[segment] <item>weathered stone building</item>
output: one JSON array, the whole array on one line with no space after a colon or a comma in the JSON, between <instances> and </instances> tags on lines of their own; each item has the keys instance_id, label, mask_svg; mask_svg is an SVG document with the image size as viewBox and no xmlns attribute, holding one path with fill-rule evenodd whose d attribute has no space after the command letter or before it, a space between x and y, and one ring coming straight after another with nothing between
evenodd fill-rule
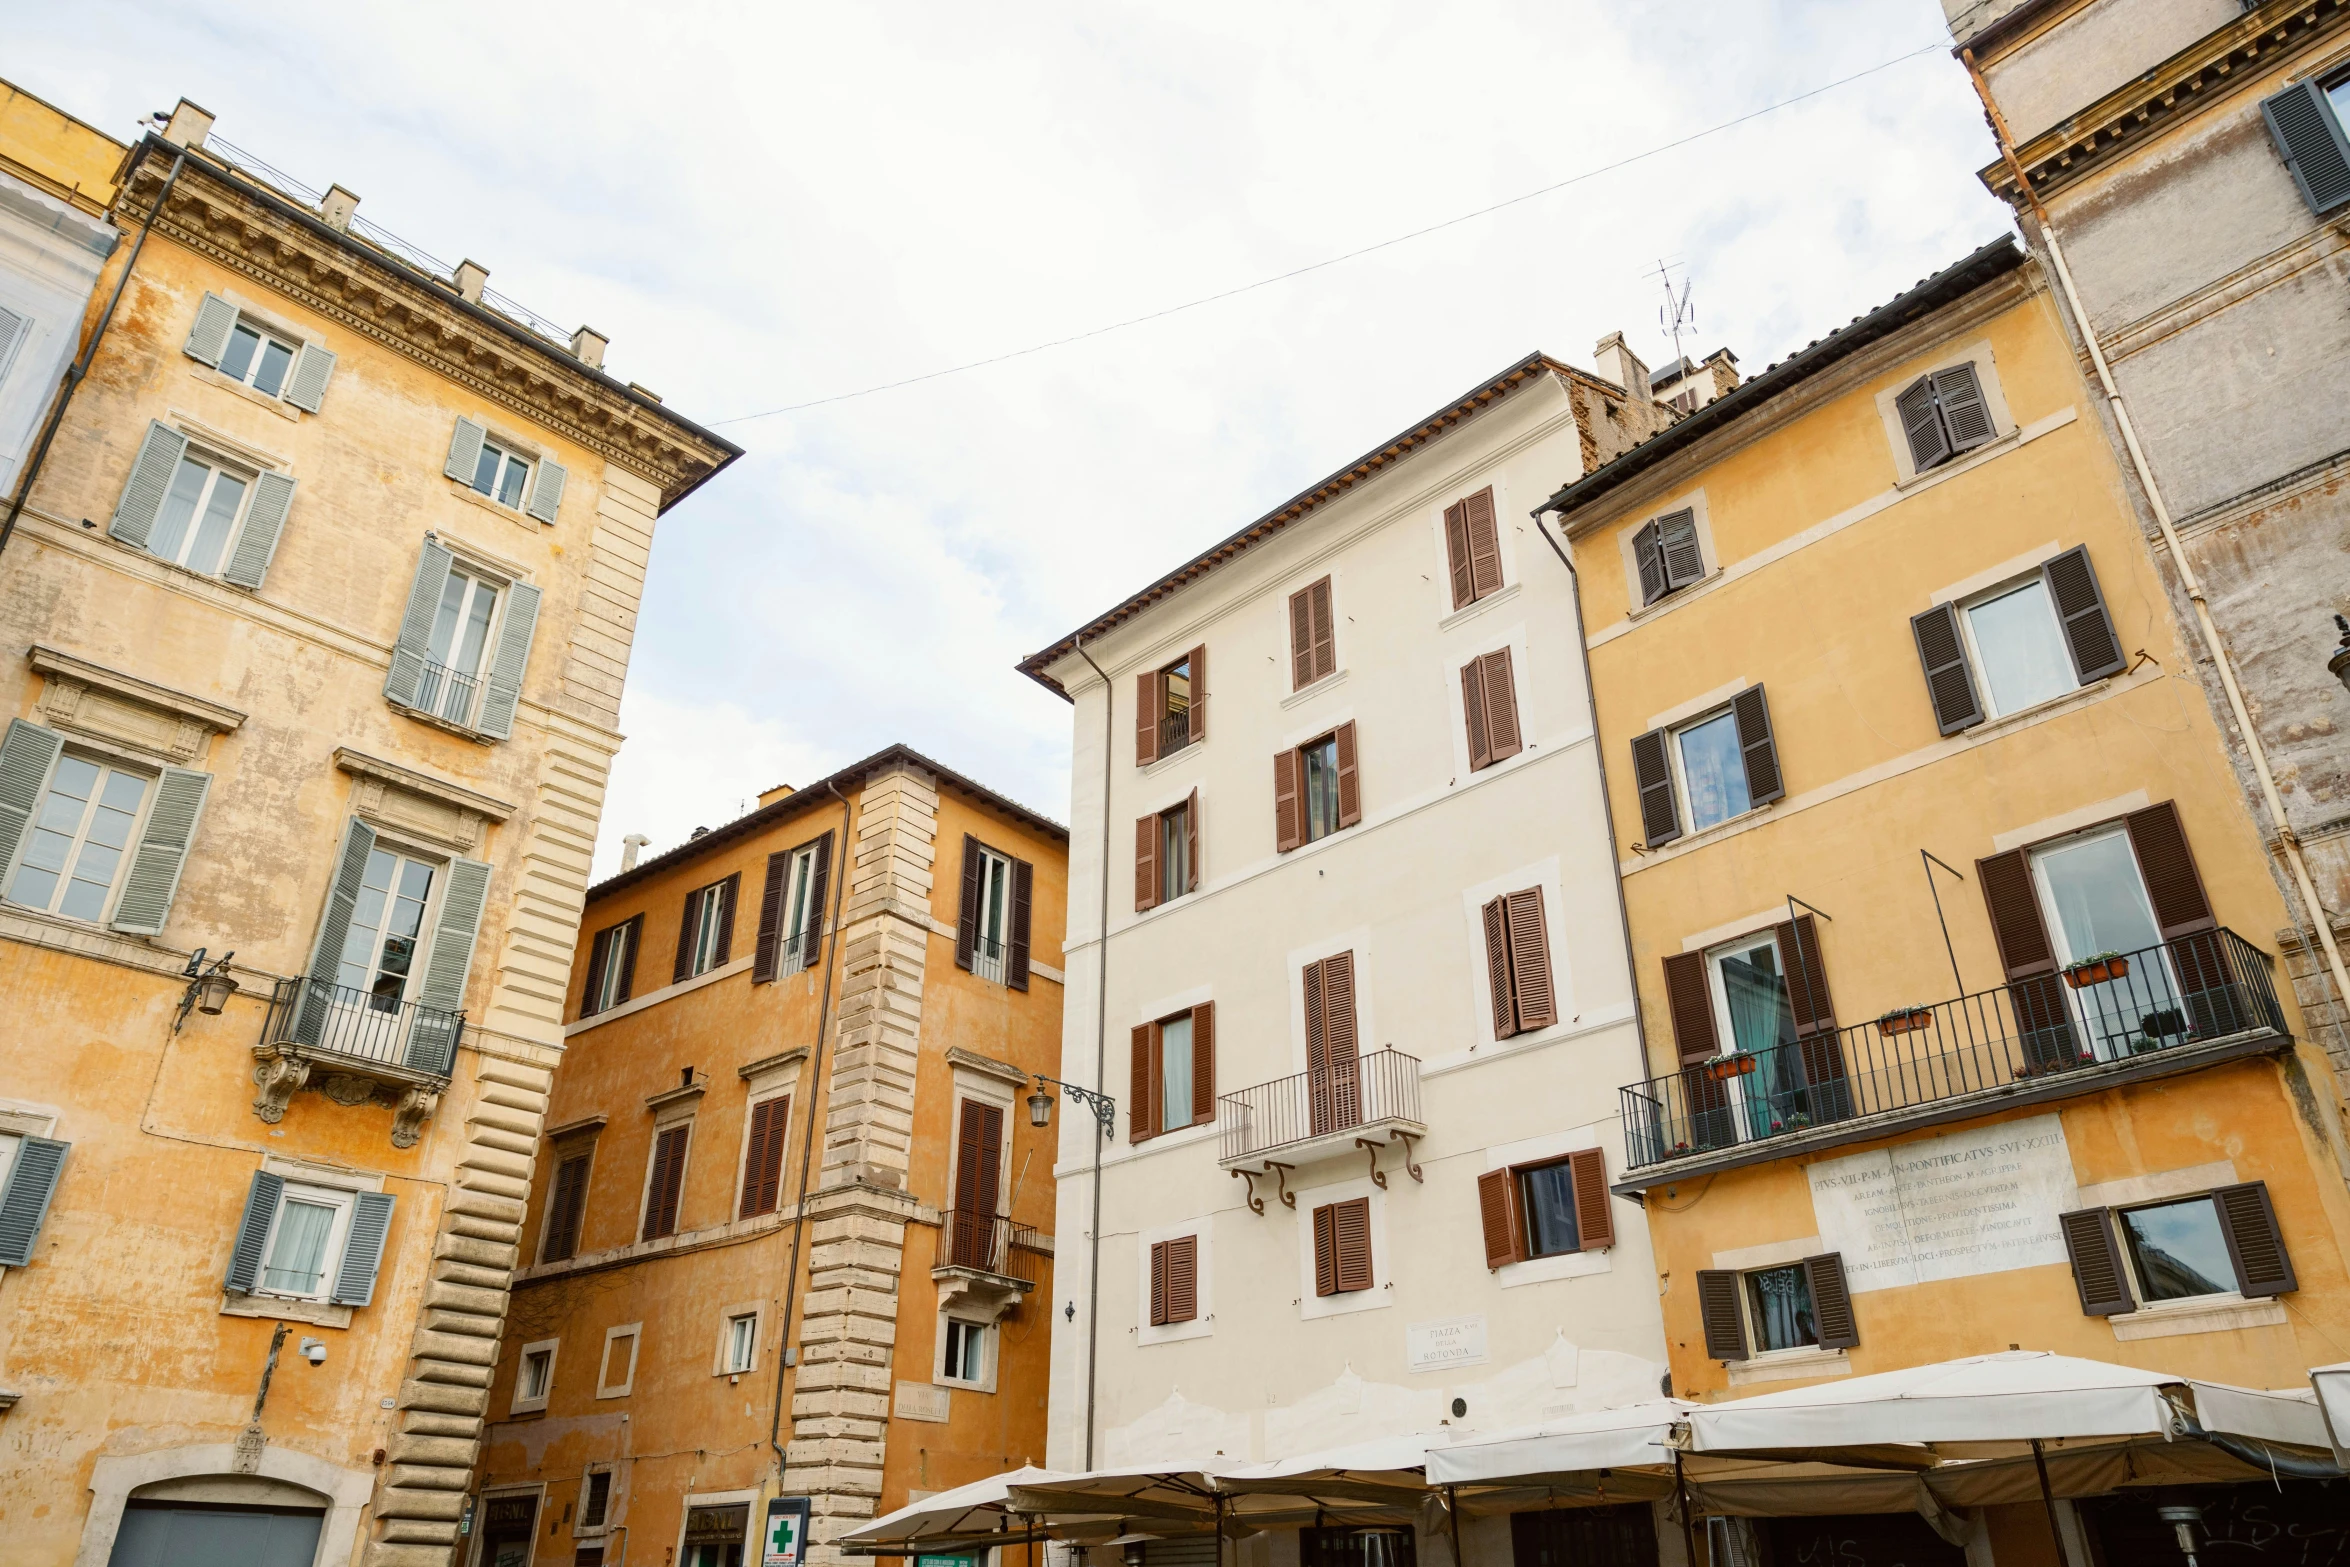
<instances>
[{"instance_id":1,"label":"weathered stone building","mask_svg":"<svg viewBox=\"0 0 2350 1567\"><path fill-rule=\"evenodd\" d=\"M0 1551L20 1563L447 1563L466 1495L533 1168L650 538L657 518L738 452L600 369L604 340L585 329L566 339L485 290L481 267L443 268L356 217L350 192L308 193L208 135L211 116L183 101L165 128L128 147L11 87L0 102L0 452L11 476L9 529L0 546L0 977L11 1020L0 1091Z\"/></svg>"}]
</instances>

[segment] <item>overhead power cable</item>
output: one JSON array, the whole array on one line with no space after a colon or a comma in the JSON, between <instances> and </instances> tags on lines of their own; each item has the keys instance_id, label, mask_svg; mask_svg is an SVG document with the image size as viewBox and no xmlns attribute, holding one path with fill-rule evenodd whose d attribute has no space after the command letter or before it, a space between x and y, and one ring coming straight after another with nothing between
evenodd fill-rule
<instances>
[{"instance_id":1,"label":"overhead power cable","mask_svg":"<svg viewBox=\"0 0 2350 1567\"><path fill-rule=\"evenodd\" d=\"M1150 312L1003 353L864 388L749 414L710 421L712 427L743 423L840 403L1008 362L1163 319L1279 284L1407 243L1546 196L1609 173L1613 173L1839 89L1916 58L1947 51L1947 40L1937 40L1846 76L1672 140L1492 204L1296 268Z\"/></svg>"}]
</instances>

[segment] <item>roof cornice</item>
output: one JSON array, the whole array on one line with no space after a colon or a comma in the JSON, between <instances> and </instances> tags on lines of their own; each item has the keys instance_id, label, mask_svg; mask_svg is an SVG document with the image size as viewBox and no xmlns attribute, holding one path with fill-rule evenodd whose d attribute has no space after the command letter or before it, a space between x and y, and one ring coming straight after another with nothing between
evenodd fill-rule
<instances>
[{"instance_id":1,"label":"roof cornice","mask_svg":"<svg viewBox=\"0 0 2350 1567\"><path fill-rule=\"evenodd\" d=\"M201 153L148 137L129 153L117 207L143 214L152 207L177 156L189 153L154 226L158 233L247 277L600 455L658 488L665 511L741 454L741 449L431 279Z\"/></svg>"}]
</instances>

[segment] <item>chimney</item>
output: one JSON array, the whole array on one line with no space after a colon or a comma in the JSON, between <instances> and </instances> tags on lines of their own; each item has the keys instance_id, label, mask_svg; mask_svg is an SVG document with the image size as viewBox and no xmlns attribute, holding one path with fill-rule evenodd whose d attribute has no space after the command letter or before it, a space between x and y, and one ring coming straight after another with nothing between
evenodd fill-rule
<instances>
[{"instance_id":1,"label":"chimney","mask_svg":"<svg viewBox=\"0 0 2350 1567\"><path fill-rule=\"evenodd\" d=\"M174 145L191 148L202 148L214 123L214 116L208 111L183 98L178 101L162 133L165 140Z\"/></svg>"},{"instance_id":2,"label":"chimney","mask_svg":"<svg viewBox=\"0 0 2350 1567\"><path fill-rule=\"evenodd\" d=\"M468 259L460 263L455 270L455 283L461 298L470 303L480 303L489 272L478 263Z\"/></svg>"},{"instance_id":3,"label":"chimney","mask_svg":"<svg viewBox=\"0 0 2350 1567\"><path fill-rule=\"evenodd\" d=\"M1718 349L1704 360L1703 367L1711 376L1713 385L1708 401L1734 390L1742 382L1736 367L1736 357L1726 346Z\"/></svg>"},{"instance_id":4,"label":"chimney","mask_svg":"<svg viewBox=\"0 0 2350 1567\"><path fill-rule=\"evenodd\" d=\"M625 873L633 869L638 861L640 851L649 844L649 837L640 833L631 833L622 839L622 854L620 870Z\"/></svg>"},{"instance_id":5,"label":"chimney","mask_svg":"<svg viewBox=\"0 0 2350 1567\"><path fill-rule=\"evenodd\" d=\"M331 185L321 204L321 217L327 225L339 231L348 232L353 216L361 198L339 185Z\"/></svg>"},{"instance_id":6,"label":"chimney","mask_svg":"<svg viewBox=\"0 0 2350 1567\"><path fill-rule=\"evenodd\" d=\"M1624 388L1631 400L1641 403L1652 401L1647 368L1628 346L1619 330L1600 340L1594 351L1597 373L1602 377L1615 382Z\"/></svg>"},{"instance_id":7,"label":"chimney","mask_svg":"<svg viewBox=\"0 0 2350 1567\"><path fill-rule=\"evenodd\" d=\"M759 806L764 807L786 797L795 792L793 786L786 784L779 784L761 792L758 797Z\"/></svg>"},{"instance_id":8,"label":"chimney","mask_svg":"<svg viewBox=\"0 0 2350 1567\"><path fill-rule=\"evenodd\" d=\"M604 354L609 342L608 338L587 326L583 325L575 331L572 341L572 351L575 357L588 367L600 369L604 362Z\"/></svg>"}]
</instances>

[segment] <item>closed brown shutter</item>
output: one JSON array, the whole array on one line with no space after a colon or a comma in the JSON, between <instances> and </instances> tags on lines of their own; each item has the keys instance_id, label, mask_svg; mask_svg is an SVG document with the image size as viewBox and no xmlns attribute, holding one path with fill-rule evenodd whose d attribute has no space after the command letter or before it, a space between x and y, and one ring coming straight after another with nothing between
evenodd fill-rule
<instances>
[{"instance_id":1,"label":"closed brown shutter","mask_svg":"<svg viewBox=\"0 0 2350 1567\"><path fill-rule=\"evenodd\" d=\"M681 983L690 976L694 949L697 943L697 913L700 903L700 890L686 894L682 913L680 930L673 968L673 983Z\"/></svg>"},{"instance_id":2,"label":"closed brown shutter","mask_svg":"<svg viewBox=\"0 0 2350 1567\"><path fill-rule=\"evenodd\" d=\"M1661 728L1640 735L1632 741L1632 752L1645 846L1652 850L1682 837L1668 753L1669 731Z\"/></svg>"},{"instance_id":3,"label":"closed brown shutter","mask_svg":"<svg viewBox=\"0 0 2350 1567\"><path fill-rule=\"evenodd\" d=\"M1374 1275L1369 1222L1369 1198L1361 1197L1330 1205L1335 1253L1336 1294L1368 1290L1373 1287Z\"/></svg>"},{"instance_id":4,"label":"closed brown shutter","mask_svg":"<svg viewBox=\"0 0 2350 1567\"><path fill-rule=\"evenodd\" d=\"M1330 577L1326 577L1291 595L1290 606L1293 670L1293 688L1302 688L1335 671L1334 633Z\"/></svg>"},{"instance_id":5,"label":"closed brown shutter","mask_svg":"<svg viewBox=\"0 0 2350 1567\"><path fill-rule=\"evenodd\" d=\"M1663 960L1666 996L1675 1038L1678 1059L1684 1064L1711 1059L1720 1052L1712 1002L1702 953L1691 952L1665 956Z\"/></svg>"},{"instance_id":6,"label":"closed brown shutter","mask_svg":"<svg viewBox=\"0 0 2350 1567\"><path fill-rule=\"evenodd\" d=\"M1313 1209L1312 1221L1315 1256L1316 1293L1320 1298L1338 1293L1338 1266L1334 1207L1325 1205Z\"/></svg>"},{"instance_id":7,"label":"closed brown shutter","mask_svg":"<svg viewBox=\"0 0 2350 1567\"><path fill-rule=\"evenodd\" d=\"M1758 806L1783 798L1785 789L1763 686L1756 685L1741 691L1732 702L1752 806Z\"/></svg>"},{"instance_id":8,"label":"closed brown shutter","mask_svg":"<svg viewBox=\"0 0 2350 1567\"><path fill-rule=\"evenodd\" d=\"M1558 1021L1542 897L1539 888L1511 894L1505 899L1510 951L1511 986L1515 1002L1516 1028L1520 1033L1546 1027Z\"/></svg>"},{"instance_id":9,"label":"closed brown shutter","mask_svg":"<svg viewBox=\"0 0 2350 1567\"><path fill-rule=\"evenodd\" d=\"M1515 698L1511 652L1504 648L1481 656L1483 696L1490 747L1489 762L1498 762L1519 754L1523 745Z\"/></svg>"},{"instance_id":10,"label":"closed brown shutter","mask_svg":"<svg viewBox=\"0 0 2350 1567\"><path fill-rule=\"evenodd\" d=\"M1474 582L1468 524L1468 506L1465 500L1448 506L1443 514L1453 609L1458 610L1473 602L1477 594Z\"/></svg>"},{"instance_id":11,"label":"closed brown shutter","mask_svg":"<svg viewBox=\"0 0 2350 1567\"><path fill-rule=\"evenodd\" d=\"M1465 509L1474 598L1482 598L1498 590L1503 584L1493 490L1489 487L1465 499L1462 504Z\"/></svg>"},{"instance_id":12,"label":"closed brown shutter","mask_svg":"<svg viewBox=\"0 0 2350 1567\"><path fill-rule=\"evenodd\" d=\"M1154 1024L1136 1025L1131 1032L1130 1143L1138 1145L1156 1133L1157 1119L1152 1110L1152 1090L1156 1075L1154 1059Z\"/></svg>"},{"instance_id":13,"label":"closed brown shutter","mask_svg":"<svg viewBox=\"0 0 2350 1567\"><path fill-rule=\"evenodd\" d=\"M562 1159L558 1168L549 1201L549 1209L541 1257L542 1263L566 1260L576 1254L591 1158L586 1153Z\"/></svg>"},{"instance_id":14,"label":"closed brown shutter","mask_svg":"<svg viewBox=\"0 0 2350 1567\"><path fill-rule=\"evenodd\" d=\"M1954 605L1944 604L1912 617L1911 623L1939 733L1947 736L1983 722L1984 714L1971 674L1958 623L1958 611Z\"/></svg>"},{"instance_id":15,"label":"closed brown shutter","mask_svg":"<svg viewBox=\"0 0 2350 1567\"><path fill-rule=\"evenodd\" d=\"M789 1096L779 1096L753 1106L739 1217L748 1217L775 1211L779 1205L781 1177L791 1101Z\"/></svg>"},{"instance_id":16,"label":"closed brown shutter","mask_svg":"<svg viewBox=\"0 0 2350 1567\"><path fill-rule=\"evenodd\" d=\"M677 1126L661 1132L657 1139L641 1238L647 1240L664 1237L674 1233L677 1225L689 1132L688 1126Z\"/></svg>"},{"instance_id":17,"label":"closed brown shutter","mask_svg":"<svg viewBox=\"0 0 2350 1567\"><path fill-rule=\"evenodd\" d=\"M1185 808L1186 868L1187 874L1186 883L1180 890L1187 894L1197 890L1204 882L1201 854L1202 830L1199 795L1196 786L1187 797Z\"/></svg>"},{"instance_id":18,"label":"closed brown shutter","mask_svg":"<svg viewBox=\"0 0 2350 1567\"><path fill-rule=\"evenodd\" d=\"M633 980L638 952L642 941L644 917L641 913L630 918L622 927L626 933L622 955L619 981L614 1000L615 1005L625 1002L633 995Z\"/></svg>"},{"instance_id":19,"label":"closed brown shutter","mask_svg":"<svg viewBox=\"0 0 2350 1567\"><path fill-rule=\"evenodd\" d=\"M2130 1314L2137 1309L2127 1285L2118 1243L2114 1236L2108 1208L2097 1207L2060 1213L2059 1220L2085 1316L2108 1316Z\"/></svg>"},{"instance_id":20,"label":"closed brown shutter","mask_svg":"<svg viewBox=\"0 0 2350 1567\"><path fill-rule=\"evenodd\" d=\"M1322 961L1322 988L1326 1006L1328 1067L1330 1072L1332 1105L1341 1125L1357 1125L1361 1119L1355 978L1351 950Z\"/></svg>"},{"instance_id":21,"label":"closed brown shutter","mask_svg":"<svg viewBox=\"0 0 2350 1567\"><path fill-rule=\"evenodd\" d=\"M2216 928L2216 923L2174 802L2165 801L2128 815L2125 822L2160 933L2166 941Z\"/></svg>"},{"instance_id":22,"label":"closed brown shutter","mask_svg":"<svg viewBox=\"0 0 2350 1567\"><path fill-rule=\"evenodd\" d=\"M721 885L718 930L712 964L713 969L723 966L730 961L732 932L741 876L738 872L727 877Z\"/></svg>"},{"instance_id":23,"label":"closed brown shutter","mask_svg":"<svg viewBox=\"0 0 2350 1567\"><path fill-rule=\"evenodd\" d=\"M771 982L775 976L784 894L794 852L786 850L768 855L762 892L752 974L753 983Z\"/></svg>"},{"instance_id":24,"label":"closed brown shutter","mask_svg":"<svg viewBox=\"0 0 2350 1567\"><path fill-rule=\"evenodd\" d=\"M1331 579L1326 577L1309 588L1308 594L1312 615L1313 655L1313 679L1321 679L1336 670L1334 622Z\"/></svg>"},{"instance_id":25,"label":"closed brown shutter","mask_svg":"<svg viewBox=\"0 0 2350 1567\"><path fill-rule=\"evenodd\" d=\"M1212 1001L1194 1006L1191 1010L1192 1036L1192 1122L1196 1125L1212 1121L1216 1115L1214 1009Z\"/></svg>"},{"instance_id":26,"label":"closed brown shutter","mask_svg":"<svg viewBox=\"0 0 2350 1567\"><path fill-rule=\"evenodd\" d=\"M991 1219L995 1216L1000 1187L1003 1111L1000 1107L965 1099L960 1108L956 1184L956 1206L968 1214Z\"/></svg>"},{"instance_id":27,"label":"closed brown shutter","mask_svg":"<svg viewBox=\"0 0 2350 1567\"><path fill-rule=\"evenodd\" d=\"M1514 1170L1506 1168L1481 1173L1477 1181L1478 1200L1486 1262L1490 1271L1523 1259L1523 1245L1517 1208L1516 1179Z\"/></svg>"},{"instance_id":28,"label":"closed brown shutter","mask_svg":"<svg viewBox=\"0 0 2350 1567\"><path fill-rule=\"evenodd\" d=\"M1568 1157L1572 1182L1580 1250L1588 1251L1612 1248L1616 1242L1611 1193L1608 1186L1604 1153L1599 1148L1575 1150Z\"/></svg>"},{"instance_id":29,"label":"closed brown shutter","mask_svg":"<svg viewBox=\"0 0 2350 1567\"><path fill-rule=\"evenodd\" d=\"M1470 770L1474 772L1488 766L1493 758L1487 720L1482 658L1475 658L1460 670Z\"/></svg>"},{"instance_id":30,"label":"closed brown shutter","mask_svg":"<svg viewBox=\"0 0 2350 1567\"><path fill-rule=\"evenodd\" d=\"M803 937L804 962L811 967L816 964L826 922L831 837L828 833L817 841L808 887L808 905Z\"/></svg>"},{"instance_id":31,"label":"closed brown shutter","mask_svg":"<svg viewBox=\"0 0 2350 1567\"><path fill-rule=\"evenodd\" d=\"M1515 996L1512 988L1509 933L1506 897L1497 897L1484 905L1482 910L1495 1040L1506 1039L1517 1033Z\"/></svg>"},{"instance_id":32,"label":"closed brown shutter","mask_svg":"<svg viewBox=\"0 0 2350 1567\"><path fill-rule=\"evenodd\" d=\"M2297 1290L2297 1281L2264 1181L2219 1188L2210 1194L2221 1218L2240 1293L2249 1298L2266 1298Z\"/></svg>"},{"instance_id":33,"label":"closed brown shutter","mask_svg":"<svg viewBox=\"0 0 2350 1567\"><path fill-rule=\"evenodd\" d=\"M1207 736L1206 706L1207 650L1204 644L1194 648L1189 655L1190 681L1190 703L1187 716L1188 738L1193 744L1204 741Z\"/></svg>"},{"instance_id":34,"label":"closed brown shutter","mask_svg":"<svg viewBox=\"0 0 2350 1567\"><path fill-rule=\"evenodd\" d=\"M1182 1236L1163 1243L1165 1250L1165 1326L1196 1320L1197 1315L1197 1236Z\"/></svg>"},{"instance_id":35,"label":"closed brown shutter","mask_svg":"<svg viewBox=\"0 0 2350 1567\"><path fill-rule=\"evenodd\" d=\"M2086 685L2122 671L2127 662L2117 639L2085 545L2048 560L2042 567L2044 584L2059 617L2063 634L2080 683Z\"/></svg>"},{"instance_id":36,"label":"closed brown shutter","mask_svg":"<svg viewBox=\"0 0 2350 1567\"><path fill-rule=\"evenodd\" d=\"M1159 901L1160 875L1157 858L1161 833L1162 818L1155 814L1139 817L1136 822L1135 857L1135 908L1138 913L1153 909Z\"/></svg>"},{"instance_id":37,"label":"closed brown shutter","mask_svg":"<svg viewBox=\"0 0 2350 1567\"><path fill-rule=\"evenodd\" d=\"M1357 824L1361 818L1361 812L1355 724L1350 720L1335 731L1335 748L1337 765L1338 827L1342 829Z\"/></svg>"},{"instance_id":38,"label":"closed brown shutter","mask_svg":"<svg viewBox=\"0 0 2350 1567\"><path fill-rule=\"evenodd\" d=\"M1700 1313L1708 1357L1725 1362L1741 1361L1747 1357L1746 1339L1739 1295L1740 1277L1736 1271L1705 1269L1696 1274Z\"/></svg>"},{"instance_id":39,"label":"closed brown shutter","mask_svg":"<svg viewBox=\"0 0 2350 1567\"><path fill-rule=\"evenodd\" d=\"M1977 873L2005 974L2010 1005L2027 1066L2053 1068L2073 1065L2077 1050L2069 1010L2025 853L2017 850L1976 861Z\"/></svg>"},{"instance_id":40,"label":"closed brown shutter","mask_svg":"<svg viewBox=\"0 0 2350 1567\"><path fill-rule=\"evenodd\" d=\"M1156 761L1159 755L1160 721L1165 711L1163 672L1151 671L1137 676L1136 766L1146 766Z\"/></svg>"},{"instance_id":41,"label":"closed brown shutter","mask_svg":"<svg viewBox=\"0 0 2350 1567\"><path fill-rule=\"evenodd\" d=\"M1804 1259L1803 1265L1812 1298L1818 1345L1822 1349L1849 1349L1859 1344L1856 1320L1840 1253L1829 1253Z\"/></svg>"},{"instance_id":42,"label":"closed brown shutter","mask_svg":"<svg viewBox=\"0 0 2350 1567\"><path fill-rule=\"evenodd\" d=\"M1152 1245L1150 1255L1150 1325L1165 1326L1168 1321L1168 1243L1160 1242Z\"/></svg>"},{"instance_id":43,"label":"closed brown shutter","mask_svg":"<svg viewBox=\"0 0 2350 1567\"><path fill-rule=\"evenodd\" d=\"M973 968L981 894L982 858L978 839L966 833L964 840L956 945L956 964L968 971Z\"/></svg>"},{"instance_id":44,"label":"closed brown shutter","mask_svg":"<svg viewBox=\"0 0 2350 1567\"><path fill-rule=\"evenodd\" d=\"M1274 779L1277 852L1288 852L1299 846L1303 840L1303 817L1300 780L1302 771L1299 751L1291 749L1277 753L1274 759Z\"/></svg>"},{"instance_id":45,"label":"closed brown shutter","mask_svg":"<svg viewBox=\"0 0 2350 1567\"><path fill-rule=\"evenodd\" d=\"M599 1009L597 1003L603 975L610 956L610 949L617 927L608 927L596 933L592 942L578 1016L582 1018L594 1015Z\"/></svg>"},{"instance_id":46,"label":"closed brown shutter","mask_svg":"<svg viewBox=\"0 0 2350 1567\"><path fill-rule=\"evenodd\" d=\"M1026 991L1029 987L1034 869L1031 861L1013 860L1011 867L1011 899L1009 940L1004 982L1011 990Z\"/></svg>"}]
</instances>

